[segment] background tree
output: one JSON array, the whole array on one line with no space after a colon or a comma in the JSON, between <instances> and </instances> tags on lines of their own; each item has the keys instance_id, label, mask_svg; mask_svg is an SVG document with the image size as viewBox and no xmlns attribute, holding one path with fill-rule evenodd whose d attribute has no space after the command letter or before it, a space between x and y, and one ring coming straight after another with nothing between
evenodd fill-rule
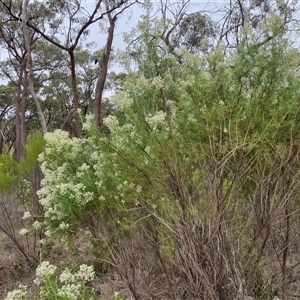
<instances>
[{"instance_id":1,"label":"background tree","mask_svg":"<svg viewBox=\"0 0 300 300\"><path fill-rule=\"evenodd\" d=\"M34 38L34 34L31 38L30 33L30 32L27 27L27 18L28 4L28 0L23 0L22 3L22 26L24 41L25 48L27 53L26 54L26 61L28 69L28 83L30 92L34 100L36 106L39 119L41 126L42 131L44 134L47 130L47 126L46 122L45 117L40 104L40 100L38 98L35 90L34 79L33 65L32 58L32 52L31 50L32 44L30 40Z\"/></svg>"},{"instance_id":2,"label":"background tree","mask_svg":"<svg viewBox=\"0 0 300 300\"><path fill-rule=\"evenodd\" d=\"M14 132L14 130L11 130L10 126L10 122L11 118L15 118L12 111L14 107L10 100L14 98L14 94L15 88L11 85L1 85L0 88L0 101L1 105L0 122L0 153L1 155L11 148L11 143L10 145L12 139L13 138L8 136L9 132Z\"/></svg>"},{"instance_id":3,"label":"background tree","mask_svg":"<svg viewBox=\"0 0 300 300\"><path fill-rule=\"evenodd\" d=\"M79 0L75 3L68 2L58 3L52 1L46 2L33 2L28 4L27 19L21 17L22 7L25 14L26 6L20 2L6 1L0 3L2 10L3 21L2 32L2 41L4 46L17 52L23 49L21 54L15 54L17 61L15 71L20 73L19 83L14 79L15 85L20 91L16 94L24 100L17 100L16 128L17 128L16 140L17 158L22 155L26 134L26 121L25 112L28 108L27 119L33 121L36 116L40 116L43 132L48 128L56 128L61 126L80 136L81 126L77 114L77 109L83 105L84 111L94 103L95 91L94 82L96 78L95 71L98 66L92 66L92 62L96 60L95 54L83 54L80 43L88 34L88 26L104 20L107 13L115 25L117 17L134 3L125 1L113 3L106 6L99 0L91 12L85 10ZM56 85L51 87L58 90L58 95L51 96L52 98L61 99L62 103L58 105L60 117L64 120L52 124L54 111L58 112L54 106L50 109L45 100L46 95L41 93L45 92L51 80L56 80ZM101 93L97 92L97 96L102 98L110 54L106 53L111 46L101 52L105 57L105 68L98 68L101 74ZM26 46L23 37L30 32L31 37L27 36L37 45ZM32 106L27 85L31 81L31 95L36 107ZM7 62L2 68L6 75L9 76L8 68L12 65ZM85 55L86 62L82 65L80 56ZM112 43L114 33L112 31L109 38ZM84 81L89 82L88 86L83 87ZM15 40L15 32L19 33L19 37ZM22 20L25 32L21 31ZM65 42L60 42L61 37L65 37ZM86 72L85 78L78 78ZM28 68L28 58L32 62ZM38 127L34 120L35 125L29 129ZM22 92L22 81L24 86L24 92ZM67 83L63 89L63 81ZM66 76L70 71L71 77ZM52 51L50 57L48 51ZM77 65L79 70L75 70ZM27 69L32 71L27 73ZM84 91L87 87L89 91ZM19 45L20 41L24 43ZM64 26L68 23L67 28ZM36 101L39 96L40 100Z\"/></svg>"},{"instance_id":4,"label":"background tree","mask_svg":"<svg viewBox=\"0 0 300 300\"><path fill-rule=\"evenodd\" d=\"M127 9L133 5L136 1L121 1L121 5L116 6L116 2L112 1L105 0L104 3L106 11L106 16L108 21L107 40L101 57L96 59L96 63L98 63L99 67L98 76L96 84L94 106L94 110L95 124L99 127L101 124L101 114L103 98L103 94L107 76L108 70L108 66L112 50L112 46L117 18Z\"/></svg>"},{"instance_id":5,"label":"background tree","mask_svg":"<svg viewBox=\"0 0 300 300\"><path fill-rule=\"evenodd\" d=\"M220 40L226 41L227 47L231 48L234 47L240 43L240 39L239 34L243 28L250 27L254 29L259 28L263 24L265 25L268 17L272 15L277 16L281 19L283 24L286 25L294 21L293 16L295 11L295 7L296 3L292 1L261 1L251 0L247 1L233 0L225 7L225 12L224 21L221 28Z\"/></svg>"},{"instance_id":6,"label":"background tree","mask_svg":"<svg viewBox=\"0 0 300 300\"><path fill-rule=\"evenodd\" d=\"M17 159L19 159L23 153L26 138L25 117L26 98L28 94L26 64L26 58L27 52L25 48L22 31L20 29L20 25L15 22L11 22L9 17L3 9L1 12L1 45L7 49L8 59L4 62L1 63L1 69L3 73L15 87L15 94L11 100L15 102L15 154ZM17 2L8 8L16 13L20 10Z\"/></svg>"},{"instance_id":7,"label":"background tree","mask_svg":"<svg viewBox=\"0 0 300 300\"><path fill-rule=\"evenodd\" d=\"M83 36L88 34L88 27L93 24L102 20L104 16L109 15L118 9L125 5L124 9L117 13L114 19L114 24L116 21L116 17L127 7L131 6L133 2L125 0L120 2L110 2L114 5L109 6L100 0L95 3L94 9L90 12L82 9L81 1L72 2L63 2L57 5L56 2L42 3L40 9L45 10L45 15L48 15L53 23L51 23L52 33L49 34L45 33L29 21L27 25L38 33L49 42L60 48L68 53L70 61L70 65L72 85L75 116L80 106L77 86L77 82L75 58L74 52L80 40ZM81 128L80 121L77 116L75 124L76 124L76 135L81 136ZM65 43L59 43L55 37L58 31L65 37ZM62 21L67 18L69 24L67 30L61 30ZM113 37L113 31L109 37L109 41L107 45L107 50L110 50ZM104 78L106 77L107 67L103 70ZM130 2L130 6L126 4ZM46 7L48 3L50 7ZM108 54L107 61L109 58Z\"/></svg>"}]
</instances>

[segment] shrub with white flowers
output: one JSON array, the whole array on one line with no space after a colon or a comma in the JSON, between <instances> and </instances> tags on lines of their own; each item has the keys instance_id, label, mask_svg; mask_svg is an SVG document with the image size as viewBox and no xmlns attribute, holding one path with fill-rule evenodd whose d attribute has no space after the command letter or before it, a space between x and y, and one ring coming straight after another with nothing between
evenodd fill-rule
<instances>
[{"instance_id":1,"label":"shrub with white flowers","mask_svg":"<svg viewBox=\"0 0 300 300\"><path fill-rule=\"evenodd\" d=\"M87 283L93 281L95 278L95 273L93 266L89 266L84 264L80 265L78 270L71 270L68 268L62 270L59 275L58 268L47 261L43 261L36 269L36 278L34 279L34 283L39 286L39 299L45 299L49 300L53 299L68 300L83 300L87 299L90 300L95 299L93 295L93 290L85 285ZM27 293L27 286L21 285L16 289L8 293L5 300L22 300L31 299Z\"/></svg>"},{"instance_id":2,"label":"shrub with white flowers","mask_svg":"<svg viewBox=\"0 0 300 300\"><path fill-rule=\"evenodd\" d=\"M279 35L257 47L255 38L247 33L246 44L241 43L236 54L225 54L225 45L220 45L214 52L201 56L183 52L181 64L175 57L162 57L158 74L156 69L157 64L152 61L147 72L131 72L126 78L123 90L112 99L118 109L117 113L104 119L106 133L94 128L90 116L83 127L84 138L74 138L60 129L45 135L46 144L44 153L40 157L41 168L44 175L38 195L44 210L44 222L46 239L61 234L70 238L85 232L89 238L90 253L97 259L103 255L106 262L114 256L120 241L134 241L134 234L139 230L155 241L153 250L163 266L190 281L194 294L199 296L199 286L205 290L204 273L212 287L218 286L221 280L222 291L232 295L241 282L249 282L247 275L240 280L241 274L250 274L254 281L262 259L254 259L265 245L259 245L259 238L253 233L262 226L253 218L265 197L273 203L268 210L262 210L260 214L272 213L274 206L274 218L280 217L286 204L287 211L292 210L291 199L299 199L299 148L300 132L294 124L300 124L299 95L299 76L300 55L291 47L283 43ZM77 282L90 279L66 269L60 276L55 288L61 297L78 297L82 286ZM283 173L288 175L285 183L290 186L273 193L273 181L284 178ZM190 271L195 272L202 284L194 285ZM182 254L184 249L195 251L197 255L187 256ZM234 258L239 260L235 268L229 268ZM274 223L284 226L283 219L274 219ZM282 198L287 189L293 197ZM277 177L270 177L269 170L273 170ZM270 216L266 215L265 224L269 224ZM213 269L219 276L210 277ZM206 291L206 296L213 292L212 288ZM240 279L233 284L231 277ZM43 288L42 296L50 291ZM269 187L260 188L266 181ZM261 31L260 40L266 32ZM245 264L252 270L244 269ZM282 163L291 165L287 168Z\"/></svg>"}]
</instances>

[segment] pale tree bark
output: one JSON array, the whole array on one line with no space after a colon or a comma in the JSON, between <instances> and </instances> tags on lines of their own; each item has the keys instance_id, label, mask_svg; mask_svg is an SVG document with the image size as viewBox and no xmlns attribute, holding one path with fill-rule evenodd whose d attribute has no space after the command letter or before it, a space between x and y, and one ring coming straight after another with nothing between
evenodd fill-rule
<instances>
[{"instance_id":1,"label":"pale tree bark","mask_svg":"<svg viewBox=\"0 0 300 300\"><path fill-rule=\"evenodd\" d=\"M40 102L37 95L35 91L34 81L34 77L32 61L32 57L30 41L29 32L26 22L27 18L27 9L29 0L23 0L22 5L22 26L24 38L25 46L27 53L27 64L29 72L28 81L29 86L29 90L34 100L37 110L39 120L43 133L47 132L47 127L45 117L41 107Z\"/></svg>"},{"instance_id":2,"label":"pale tree bark","mask_svg":"<svg viewBox=\"0 0 300 300\"><path fill-rule=\"evenodd\" d=\"M101 115L102 107L103 93L106 81L108 69L108 65L112 49L112 45L114 36L115 27L117 19L117 15L113 17L109 12L107 15L109 22L109 26L106 45L103 52L102 56L99 60L99 70L98 77L96 85L95 94L94 107L94 111L95 125L99 127L101 124ZM108 0L105 1L106 8L108 11Z\"/></svg>"},{"instance_id":3,"label":"pale tree bark","mask_svg":"<svg viewBox=\"0 0 300 300\"><path fill-rule=\"evenodd\" d=\"M94 117L95 125L99 127L102 122L101 117L103 97L104 90L108 71L108 66L112 50L112 45L114 36L115 28L118 16L135 3L140 3L137 1L129 1L125 0L121 1L119 6L120 8L122 4L126 4L118 12L110 6L110 0L104 0L105 7L106 11L106 15L108 19L109 25L107 36L106 44L104 48L102 56L98 59L99 67L98 78L96 83L94 105Z\"/></svg>"},{"instance_id":4,"label":"pale tree bark","mask_svg":"<svg viewBox=\"0 0 300 300\"><path fill-rule=\"evenodd\" d=\"M9 50L9 54L15 59L19 62L19 67L15 70L17 74L17 80L4 68L0 69L16 88L14 96L12 96L14 103L16 112L15 113L15 138L12 144L14 144L14 155L16 160L20 160L24 153L24 147L26 139L26 118L25 114L26 110L26 103L27 89L26 85L27 81L26 76L26 61L25 54L19 53L16 50L16 48L10 47ZM6 138L5 137L2 130L7 126L0 130L0 155L2 153ZM0 117L0 123L2 118L6 113L4 109ZM12 64L11 58L10 63Z\"/></svg>"},{"instance_id":5,"label":"pale tree bark","mask_svg":"<svg viewBox=\"0 0 300 300\"><path fill-rule=\"evenodd\" d=\"M11 98L14 102L16 111L15 116L15 136L13 144L14 144L14 156L19 161L24 154L24 148L26 137L26 118L25 114L26 110L26 98L27 94L26 81L26 52L23 43L23 34L18 31L19 27L12 23L10 27L5 21L5 12L1 11L1 19L4 25L0 27L0 32L1 44L7 49L8 55L8 59L6 63L1 66L1 71L16 88L14 94ZM2 130L0 134L1 135L0 140L2 139L2 143L0 146L0 153L2 153L6 138ZM13 74L18 75L15 78ZM10 67L6 68L8 64Z\"/></svg>"},{"instance_id":6,"label":"pale tree bark","mask_svg":"<svg viewBox=\"0 0 300 300\"><path fill-rule=\"evenodd\" d=\"M16 130L15 155L17 160L19 161L24 154L24 149L26 137L26 122L25 117L26 103L26 76L24 75L26 72L26 59L22 58L20 65L20 71L17 85L16 106ZM23 85L23 89L22 91L22 87Z\"/></svg>"},{"instance_id":7,"label":"pale tree bark","mask_svg":"<svg viewBox=\"0 0 300 300\"><path fill-rule=\"evenodd\" d=\"M75 126L76 136L78 137L82 136L82 128L80 119L78 113L80 106L78 91L77 84L76 68L74 52L74 48L70 48L72 49L69 51L68 51L70 58L71 79L72 85L73 95L73 99L75 114L75 118L76 122Z\"/></svg>"}]
</instances>

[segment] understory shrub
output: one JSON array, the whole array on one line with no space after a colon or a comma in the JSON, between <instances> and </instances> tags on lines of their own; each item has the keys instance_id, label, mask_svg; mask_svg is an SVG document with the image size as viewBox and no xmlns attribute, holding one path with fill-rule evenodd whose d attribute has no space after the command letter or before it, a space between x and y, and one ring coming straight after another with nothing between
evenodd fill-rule
<instances>
[{"instance_id":1,"label":"understory shrub","mask_svg":"<svg viewBox=\"0 0 300 300\"><path fill-rule=\"evenodd\" d=\"M291 278L298 280L292 272L297 266L299 240L297 236L300 179L299 148L300 133L299 88L300 53L289 42L279 19L271 19L266 27L256 28L259 38L246 28L241 37L242 41L235 52L224 54L226 48L220 44L213 53L201 57L182 51L180 60L167 54L144 35L143 45L150 53L147 72L128 72L123 89L112 100L117 108L117 114L106 117L103 122L109 132L105 134L95 128L91 117L87 117L82 138L70 137L68 133L60 130L45 134L46 147L39 159L44 177L38 195L44 211L39 226L45 229L45 242L60 238L102 267L99 276L114 271L123 282L123 293L114 297L126 297L130 299L210 299L214 300L243 299L249 296L269 299L277 294L284 297L293 290ZM75 245L78 236L87 241L83 250Z\"/></svg>"}]
</instances>

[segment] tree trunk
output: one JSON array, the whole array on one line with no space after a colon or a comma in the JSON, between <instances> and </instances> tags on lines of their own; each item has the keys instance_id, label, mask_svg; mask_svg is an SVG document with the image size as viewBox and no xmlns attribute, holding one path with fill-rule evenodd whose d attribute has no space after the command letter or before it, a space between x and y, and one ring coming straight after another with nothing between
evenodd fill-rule
<instances>
[{"instance_id":1,"label":"tree trunk","mask_svg":"<svg viewBox=\"0 0 300 300\"><path fill-rule=\"evenodd\" d=\"M25 90L25 85L26 81L24 80L24 76L26 68L26 60L25 58L21 60L20 65L20 72L18 82L16 100L16 133L15 152L15 156L17 161L19 161L24 154L24 148L26 135L25 130L25 108L24 110L25 102L25 98L26 96L25 91L26 90L22 91L22 86L23 84Z\"/></svg>"},{"instance_id":2,"label":"tree trunk","mask_svg":"<svg viewBox=\"0 0 300 300\"><path fill-rule=\"evenodd\" d=\"M34 80L34 76L32 62L31 48L29 34L29 30L28 30L26 22L27 18L27 14L28 0L23 0L22 7L22 25L25 44L25 46L27 54L27 64L29 71L28 81L29 87L30 92L34 100L36 106L39 119L40 123L43 133L47 132L47 127L45 117L42 110L39 99L38 98L36 92L35 94Z\"/></svg>"},{"instance_id":3,"label":"tree trunk","mask_svg":"<svg viewBox=\"0 0 300 300\"><path fill-rule=\"evenodd\" d=\"M114 36L115 25L117 20L116 16L112 18L110 13L108 13L109 24L110 24L108 32L106 45L101 58L99 61L99 70L95 93L94 110L95 125L99 127L102 123L101 116L102 107L103 93L106 81L107 73L108 69L108 65L111 53L112 48L112 44Z\"/></svg>"},{"instance_id":4,"label":"tree trunk","mask_svg":"<svg viewBox=\"0 0 300 300\"><path fill-rule=\"evenodd\" d=\"M74 49L72 48L68 51L70 58L71 80L72 84L73 96L73 100L75 112L74 111L75 117L75 133L77 137L80 137L82 134L82 128L80 119L78 114L78 110L80 107L79 103L79 99L77 85L76 69L75 64Z\"/></svg>"}]
</instances>

